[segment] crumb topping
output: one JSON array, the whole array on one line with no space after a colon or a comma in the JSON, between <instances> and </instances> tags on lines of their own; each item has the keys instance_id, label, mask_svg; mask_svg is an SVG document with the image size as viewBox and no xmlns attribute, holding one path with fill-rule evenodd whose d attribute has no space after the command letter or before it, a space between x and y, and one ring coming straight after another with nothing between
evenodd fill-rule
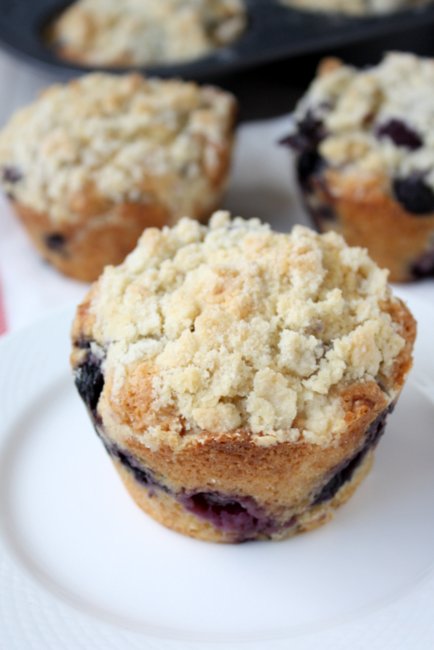
<instances>
[{"instance_id":1,"label":"crumb topping","mask_svg":"<svg viewBox=\"0 0 434 650\"><path fill-rule=\"evenodd\" d=\"M356 175L358 179L374 177L387 180L391 178L421 177L434 190L434 96L432 92L434 81L434 60L420 58L412 54L400 53L387 54L378 66L359 71L352 67L335 62L315 79L296 111L296 119L301 120L308 114L315 116L324 126L325 136L320 143L319 151L330 166L338 168L342 174Z\"/></svg>"},{"instance_id":2,"label":"crumb topping","mask_svg":"<svg viewBox=\"0 0 434 650\"><path fill-rule=\"evenodd\" d=\"M135 413L140 409L144 436L158 442L170 435L192 435L205 430L218 433L242 429L249 431L259 446L302 439L327 446L346 425L340 393L349 383L386 379L404 343L384 304L392 299L387 283L387 272L378 268L363 249L351 248L335 232L321 235L299 225L289 234L276 233L258 220L230 219L228 212L215 212L208 228L184 217L174 228L146 229L137 247L119 267L107 267L92 294L90 310L93 321L92 337L108 351L105 363L106 386L112 406L118 401ZM179 430L168 432L167 414L175 414Z\"/></svg>"},{"instance_id":3,"label":"crumb topping","mask_svg":"<svg viewBox=\"0 0 434 650\"><path fill-rule=\"evenodd\" d=\"M31 105L17 112L0 134L0 181L5 191L13 194L16 200L40 212L47 212L54 222L70 222L85 217L88 209L93 215L104 214L109 203L151 203L157 198L175 218L194 211L205 191L210 190L221 166L221 160L230 147L235 105L231 95L213 87L173 80L147 79L135 74L120 76L99 73L87 75L64 85L53 86Z\"/></svg>"},{"instance_id":4,"label":"crumb topping","mask_svg":"<svg viewBox=\"0 0 434 650\"><path fill-rule=\"evenodd\" d=\"M191 60L204 56L216 48L229 44L240 36L246 25L246 15L243 0L121 0L78 0L65 10L52 26L49 39L64 58L75 60L91 65L109 65L120 66L169 63Z\"/></svg>"},{"instance_id":5,"label":"crumb topping","mask_svg":"<svg viewBox=\"0 0 434 650\"><path fill-rule=\"evenodd\" d=\"M387 13L403 9L417 7L428 3L432 0L280 0L281 4L305 10L337 12L352 15L375 14Z\"/></svg>"}]
</instances>

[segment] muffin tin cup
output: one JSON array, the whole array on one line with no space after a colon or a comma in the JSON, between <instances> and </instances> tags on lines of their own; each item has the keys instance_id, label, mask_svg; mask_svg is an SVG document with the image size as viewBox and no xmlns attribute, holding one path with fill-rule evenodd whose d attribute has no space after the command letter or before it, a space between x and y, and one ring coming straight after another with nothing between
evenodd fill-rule
<instances>
[{"instance_id":1,"label":"muffin tin cup","mask_svg":"<svg viewBox=\"0 0 434 650\"><path fill-rule=\"evenodd\" d=\"M164 77L179 76L197 80L214 78L266 63L294 56L366 41L370 39L434 23L434 7L426 7L374 17L351 17L335 14L307 12L288 8L279 4L277 0L245 0L248 17L248 26L243 35L231 45L216 50L208 56L193 61L167 65L134 67L144 72ZM94 69L62 61L44 41L43 34L52 19L68 5L64 0L41 0L31 3L26 0L4 0L0 20L0 42L6 49L44 67L60 70L70 76ZM120 72L133 68L108 68L104 70Z\"/></svg>"}]
</instances>

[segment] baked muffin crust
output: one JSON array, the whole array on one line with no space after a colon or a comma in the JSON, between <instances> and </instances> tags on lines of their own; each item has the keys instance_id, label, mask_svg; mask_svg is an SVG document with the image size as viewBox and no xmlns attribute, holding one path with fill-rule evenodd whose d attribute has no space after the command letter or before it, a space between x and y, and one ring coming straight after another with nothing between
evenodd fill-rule
<instances>
[{"instance_id":1,"label":"baked muffin crust","mask_svg":"<svg viewBox=\"0 0 434 650\"><path fill-rule=\"evenodd\" d=\"M155 447L163 441L178 447L202 430L223 432L248 429L258 446L299 439L328 446L346 425L341 393L350 383L382 380L393 396L392 368L405 342L385 303L391 300L385 271L380 271L362 249L351 249L333 232L322 237L298 225L290 235L275 233L258 221L230 220L228 214L220 211L212 217L209 229L185 218L172 229L146 230L138 246L121 267L105 269L87 309L88 336L107 351L104 369L106 380L106 408L119 416L127 411L129 423L146 444Z\"/></svg>"},{"instance_id":2,"label":"baked muffin crust","mask_svg":"<svg viewBox=\"0 0 434 650\"><path fill-rule=\"evenodd\" d=\"M180 81L149 79L134 74L121 77L102 73L86 75L65 85L53 85L34 103L18 112L0 134L0 165L3 171L1 181L5 192L13 194L14 200L42 213L48 212L54 224L86 219L86 212L104 212L108 203L149 202L164 188L160 201L176 217L186 214L203 199L202 194L219 172L219 152L226 147L233 121L235 106L233 97L217 89Z\"/></svg>"}]
</instances>

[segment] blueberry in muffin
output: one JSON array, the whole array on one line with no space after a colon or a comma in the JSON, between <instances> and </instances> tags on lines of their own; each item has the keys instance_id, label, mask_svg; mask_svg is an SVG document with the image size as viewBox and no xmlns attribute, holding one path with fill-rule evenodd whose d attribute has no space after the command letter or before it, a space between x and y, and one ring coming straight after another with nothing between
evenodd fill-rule
<instances>
[{"instance_id":1,"label":"blueberry in muffin","mask_svg":"<svg viewBox=\"0 0 434 650\"><path fill-rule=\"evenodd\" d=\"M227 213L217 212L206 227L186 217L172 228L146 229L134 251L117 267L107 267L78 309L72 331L73 350L71 358L76 384L97 432L132 497L142 509L167 527L202 540L225 542L284 538L323 524L348 499L369 470L388 415L399 396L411 363L416 324L405 305L391 294L386 271L380 270L363 249L349 247L337 233L320 234L297 225L290 234L277 233L257 220L230 219Z\"/></svg>"},{"instance_id":2,"label":"blueberry in muffin","mask_svg":"<svg viewBox=\"0 0 434 650\"><path fill-rule=\"evenodd\" d=\"M219 201L226 182L231 156L236 101L231 95L216 88L181 81L147 79L135 74L122 76L103 74L91 74L66 84L53 86L31 105L19 111L0 133L0 183L40 254L63 273L79 280L91 281L97 278L106 264L118 264L132 250L145 227L172 224L185 214L201 220L209 217Z\"/></svg>"},{"instance_id":3,"label":"blueberry in muffin","mask_svg":"<svg viewBox=\"0 0 434 650\"><path fill-rule=\"evenodd\" d=\"M294 131L283 141L295 151L298 181L307 207L320 231L336 230L342 234L349 244L367 247L371 256L381 266L389 269L391 281L407 281L434 275L434 141L431 133L434 123L434 61L403 53L390 53L376 66L359 71L334 59L327 59L321 64L318 75L296 108Z\"/></svg>"}]
</instances>

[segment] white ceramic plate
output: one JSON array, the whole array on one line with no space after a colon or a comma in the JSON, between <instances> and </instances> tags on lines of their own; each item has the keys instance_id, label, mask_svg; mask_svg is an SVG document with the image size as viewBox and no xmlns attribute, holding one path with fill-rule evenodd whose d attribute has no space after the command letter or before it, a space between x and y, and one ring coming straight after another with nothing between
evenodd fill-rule
<instances>
[{"instance_id":1,"label":"white ceramic plate","mask_svg":"<svg viewBox=\"0 0 434 650\"><path fill-rule=\"evenodd\" d=\"M432 647L434 599L434 379L433 343L434 308L418 302L414 308L421 321L414 369L379 448L373 472L349 504L340 510L332 523L316 531L281 543L253 543L236 546L219 546L191 540L163 528L143 514L128 497L93 430L75 390L68 367L70 310L58 313L0 342L0 647L9 650L28 648L44 649L183 648L211 644L237 646L278 647L313 648L320 638L323 647L347 647L353 633L359 641L381 625L382 635L369 640L369 648L390 648L389 640L411 622L412 648Z\"/></svg>"}]
</instances>

